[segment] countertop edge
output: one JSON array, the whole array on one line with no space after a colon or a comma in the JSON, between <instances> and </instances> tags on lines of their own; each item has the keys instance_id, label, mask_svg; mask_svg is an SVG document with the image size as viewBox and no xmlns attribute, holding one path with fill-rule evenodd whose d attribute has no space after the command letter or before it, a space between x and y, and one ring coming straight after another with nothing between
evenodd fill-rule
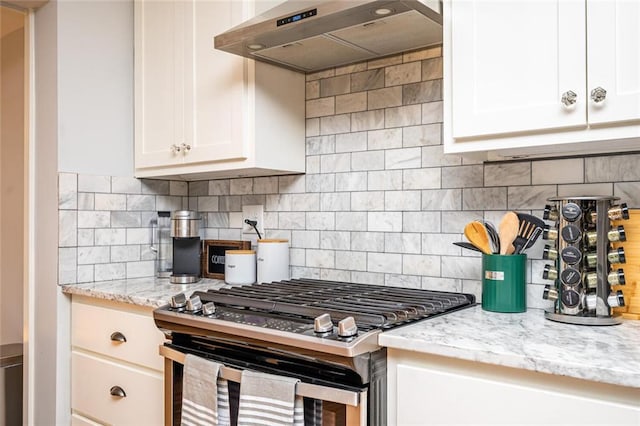
<instances>
[{"instance_id":1,"label":"countertop edge","mask_svg":"<svg viewBox=\"0 0 640 426\"><path fill-rule=\"evenodd\" d=\"M104 292L97 290L93 290L78 288L74 285L62 285L62 293L73 295L78 295L117 302L125 303L138 306L156 308L167 304L159 301L155 302L145 297L138 297L134 295L127 295L117 294L110 292Z\"/></svg>"},{"instance_id":2,"label":"countertop edge","mask_svg":"<svg viewBox=\"0 0 640 426\"><path fill-rule=\"evenodd\" d=\"M379 344L385 347L398 350L445 357L499 366L579 379L640 389L640 372L621 371L613 377L611 369L599 368L591 366L587 368L583 366L556 362L547 359L531 358L487 352L481 352L476 350L446 346L426 341L416 343L416 339L411 339L398 336L392 336L382 333L379 337ZM607 377L613 380L602 380L602 377ZM565 368L564 374L557 370Z\"/></svg>"},{"instance_id":3,"label":"countertop edge","mask_svg":"<svg viewBox=\"0 0 640 426\"><path fill-rule=\"evenodd\" d=\"M529 309L525 312L516 314L487 312L477 305L470 308L395 328L379 335L378 342L381 346L396 350L428 355L433 355L468 361L590 381L640 390L640 345L636 344L640 330L640 322L628 320L619 325L602 327L566 324L547 320L542 309Z\"/></svg>"}]
</instances>

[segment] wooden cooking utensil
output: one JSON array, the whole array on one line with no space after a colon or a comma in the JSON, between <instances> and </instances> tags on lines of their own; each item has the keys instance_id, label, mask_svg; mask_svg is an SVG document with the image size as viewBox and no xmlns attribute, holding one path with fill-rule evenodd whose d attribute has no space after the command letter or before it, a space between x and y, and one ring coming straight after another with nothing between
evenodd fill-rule
<instances>
[{"instance_id":1,"label":"wooden cooking utensil","mask_svg":"<svg viewBox=\"0 0 640 426\"><path fill-rule=\"evenodd\" d=\"M481 222L477 221L472 221L465 226L464 233L467 239L475 246L481 251L486 254L492 254L492 252L487 231L485 227Z\"/></svg>"},{"instance_id":2,"label":"wooden cooking utensil","mask_svg":"<svg viewBox=\"0 0 640 426\"><path fill-rule=\"evenodd\" d=\"M507 212L503 217L499 225L500 249L500 254L513 254L515 250L513 243L518 234L519 226L519 218L515 212Z\"/></svg>"}]
</instances>

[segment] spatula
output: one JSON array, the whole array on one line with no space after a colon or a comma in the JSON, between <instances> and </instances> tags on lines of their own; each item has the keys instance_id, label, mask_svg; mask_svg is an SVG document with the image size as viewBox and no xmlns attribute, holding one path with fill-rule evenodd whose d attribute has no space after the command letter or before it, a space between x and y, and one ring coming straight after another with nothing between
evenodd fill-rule
<instances>
[{"instance_id":1,"label":"spatula","mask_svg":"<svg viewBox=\"0 0 640 426\"><path fill-rule=\"evenodd\" d=\"M453 244L459 247L474 251L479 252L481 252L481 250L475 246L475 245L468 242L453 242Z\"/></svg>"},{"instance_id":2,"label":"spatula","mask_svg":"<svg viewBox=\"0 0 640 426\"><path fill-rule=\"evenodd\" d=\"M500 254L504 255L507 254L513 254L515 250L513 243L518 234L519 226L519 220L517 214L514 212L507 212L503 217L499 225L500 250Z\"/></svg>"},{"instance_id":3,"label":"spatula","mask_svg":"<svg viewBox=\"0 0 640 426\"><path fill-rule=\"evenodd\" d=\"M517 213L519 224L518 234L513 243L515 249L515 253L521 253L526 249L532 246L535 242L544 228L545 224L542 220L535 216L523 213Z\"/></svg>"},{"instance_id":4,"label":"spatula","mask_svg":"<svg viewBox=\"0 0 640 426\"><path fill-rule=\"evenodd\" d=\"M465 226L464 233L467 239L475 246L481 251L486 254L491 254L492 252L487 231L485 227L481 222L477 221L472 221Z\"/></svg>"}]
</instances>

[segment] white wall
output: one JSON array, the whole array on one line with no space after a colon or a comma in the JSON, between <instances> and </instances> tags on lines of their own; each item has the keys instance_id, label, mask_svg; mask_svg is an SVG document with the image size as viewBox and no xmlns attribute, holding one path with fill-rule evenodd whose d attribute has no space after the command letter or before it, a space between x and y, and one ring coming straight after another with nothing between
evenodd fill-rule
<instances>
[{"instance_id":1,"label":"white wall","mask_svg":"<svg viewBox=\"0 0 640 426\"><path fill-rule=\"evenodd\" d=\"M30 176L33 184L32 229L35 241L29 247L36 266L29 278L29 335L25 349L27 357L28 424L69 424L70 390L69 354L70 350L70 299L61 293L57 284L58 206L57 176L59 171L116 176L133 176L133 0L105 1L52 0L34 13L34 90L35 104L32 172Z\"/></svg>"},{"instance_id":2,"label":"white wall","mask_svg":"<svg viewBox=\"0 0 640 426\"><path fill-rule=\"evenodd\" d=\"M133 1L84 1L62 0L57 2L58 70L58 92L59 138L58 143L59 171L118 176L133 176Z\"/></svg>"}]
</instances>

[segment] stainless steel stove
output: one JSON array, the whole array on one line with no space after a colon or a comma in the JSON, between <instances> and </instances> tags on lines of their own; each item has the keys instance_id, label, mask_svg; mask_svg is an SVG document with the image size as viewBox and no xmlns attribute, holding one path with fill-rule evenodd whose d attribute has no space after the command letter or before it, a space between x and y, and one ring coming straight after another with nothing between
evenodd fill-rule
<instances>
[{"instance_id":1,"label":"stainless steel stove","mask_svg":"<svg viewBox=\"0 0 640 426\"><path fill-rule=\"evenodd\" d=\"M160 351L174 362L176 353L190 353L221 362L235 370L250 369L300 378L304 384L318 387L317 391L305 394L313 398L328 395L335 397L340 391L355 392L352 399L333 400L349 405L348 401L356 401L360 411L358 415L368 424L384 424L386 412L386 350L378 345L378 335L385 330L442 315L474 305L474 295L467 294L306 279L296 279L287 281L250 285L195 293L188 299L182 294L172 297L171 304L154 310L155 324L173 340ZM178 422L179 400L173 392L172 401L173 423ZM181 370L175 370L175 362L172 382L181 376Z\"/></svg>"},{"instance_id":2,"label":"stainless steel stove","mask_svg":"<svg viewBox=\"0 0 640 426\"><path fill-rule=\"evenodd\" d=\"M199 333L215 332L236 335L338 355L352 357L379 348L376 337L381 331L457 310L473 304L475 300L472 295L464 294L349 283L301 279L194 293L188 301L183 295L174 296L171 305L155 310L154 315L157 326L168 331L177 331L183 327L197 328Z\"/></svg>"}]
</instances>

